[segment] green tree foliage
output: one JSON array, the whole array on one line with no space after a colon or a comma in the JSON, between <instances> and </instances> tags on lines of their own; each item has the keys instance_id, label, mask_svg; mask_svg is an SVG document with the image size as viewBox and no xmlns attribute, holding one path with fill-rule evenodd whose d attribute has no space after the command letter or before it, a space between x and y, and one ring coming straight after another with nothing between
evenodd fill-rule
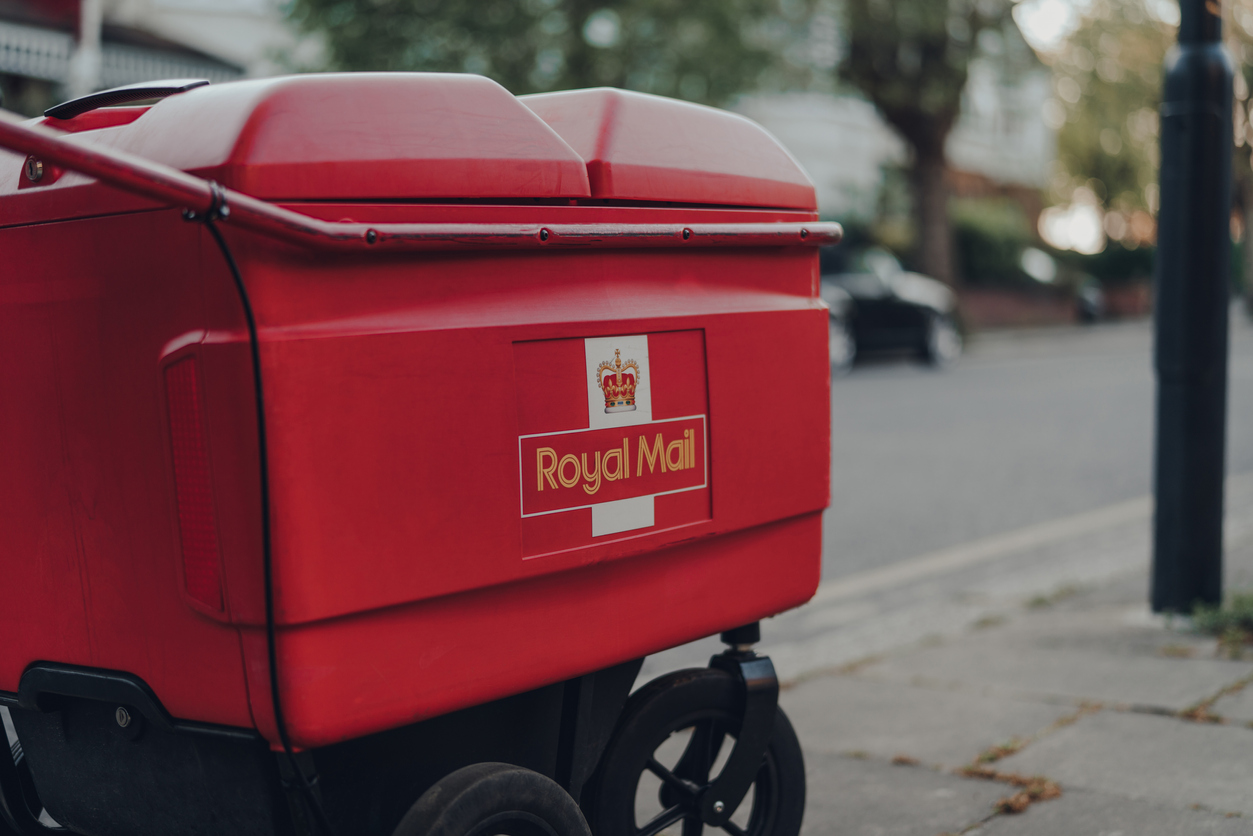
<instances>
[{"instance_id":1,"label":"green tree foliage","mask_svg":"<svg viewBox=\"0 0 1253 836\"><path fill-rule=\"evenodd\" d=\"M1235 68L1234 90L1236 99L1233 110L1236 149L1233 158L1233 173L1235 177L1235 202L1243 220L1238 258L1233 258L1233 283L1238 291L1242 286L1248 314L1253 318L1253 248L1247 239L1253 231L1253 131L1253 96L1249 93L1253 87L1253 0L1235 0L1223 7L1228 16L1224 23L1228 49L1234 60Z\"/></svg>"},{"instance_id":2,"label":"green tree foliage","mask_svg":"<svg viewBox=\"0 0 1253 836\"><path fill-rule=\"evenodd\" d=\"M974 285L999 285L1031 282L1019 265L1023 250L1034 243L1035 236L1028 219L1019 203L1008 199L956 199L950 202L950 215L954 227L957 256L965 282Z\"/></svg>"},{"instance_id":3,"label":"green tree foliage","mask_svg":"<svg viewBox=\"0 0 1253 836\"><path fill-rule=\"evenodd\" d=\"M1143 222L1148 212L1156 211L1157 170L1159 162L1158 117L1165 54L1175 40L1174 27L1155 16L1146 0L1094 0L1083 22L1054 55L1045 57L1053 66L1055 96L1046 115L1058 125L1058 169L1052 183L1053 198L1065 203L1073 199L1077 189L1088 189L1105 210L1118 213L1106 223L1111 236L1132 242L1152 238L1152 226ZM1130 228L1138 219L1139 230Z\"/></svg>"},{"instance_id":4,"label":"green tree foliage","mask_svg":"<svg viewBox=\"0 0 1253 836\"><path fill-rule=\"evenodd\" d=\"M952 239L945 182L945 142L959 115L970 63L977 53L980 31L1010 25L1011 0L845 0L844 33L847 45L840 75L864 93L909 145L913 156L911 184L918 237L918 263L923 270L947 282L954 281Z\"/></svg>"},{"instance_id":5,"label":"green tree foliage","mask_svg":"<svg viewBox=\"0 0 1253 836\"><path fill-rule=\"evenodd\" d=\"M821 45L811 49L806 29L812 17L813 0L475 0L292 0L291 15L305 30L322 32L328 41L331 69L358 70L473 72L491 77L516 94L541 91L607 85L716 104L765 81L800 77L822 67Z\"/></svg>"},{"instance_id":6,"label":"green tree foliage","mask_svg":"<svg viewBox=\"0 0 1253 836\"><path fill-rule=\"evenodd\" d=\"M1079 198L1097 202L1105 214L1104 225L1111 242L1106 252L1091 258L1087 269L1107 284L1145 278L1150 271L1151 246L1155 241L1160 147L1159 128L1163 63L1176 40L1176 19L1162 19L1163 6L1150 0L1093 0L1080 26L1048 60L1055 73L1055 97L1048 114L1060 126L1057 170L1051 185L1052 199L1063 204ZM1235 232L1247 232L1253 219L1253 168L1249 165L1253 128L1250 124L1249 88L1253 78L1253 0L1239 0L1223 5L1225 40L1235 71L1233 190L1235 208L1244 221L1235 225ZM1253 274L1253 248L1245 246L1234 249L1232 281L1238 289L1242 276Z\"/></svg>"}]
</instances>

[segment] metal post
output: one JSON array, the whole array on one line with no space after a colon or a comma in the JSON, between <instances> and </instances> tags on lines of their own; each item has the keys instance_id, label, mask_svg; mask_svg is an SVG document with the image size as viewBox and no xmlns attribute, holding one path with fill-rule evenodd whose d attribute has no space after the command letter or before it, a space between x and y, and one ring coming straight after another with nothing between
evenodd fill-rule
<instances>
[{"instance_id":1,"label":"metal post","mask_svg":"<svg viewBox=\"0 0 1253 836\"><path fill-rule=\"evenodd\" d=\"M77 46L70 62L68 78L66 80L66 91L70 99L80 98L93 92L101 87L102 52L101 39L103 20L103 0L80 0L79 25Z\"/></svg>"},{"instance_id":2,"label":"metal post","mask_svg":"<svg viewBox=\"0 0 1253 836\"><path fill-rule=\"evenodd\" d=\"M1151 598L1153 610L1190 613L1197 603L1218 604L1222 595L1222 543L1229 291L1233 71L1221 43L1220 7L1216 0L1181 0L1179 44L1167 57L1161 120L1161 179L1155 303L1157 406L1153 572Z\"/></svg>"}]
</instances>

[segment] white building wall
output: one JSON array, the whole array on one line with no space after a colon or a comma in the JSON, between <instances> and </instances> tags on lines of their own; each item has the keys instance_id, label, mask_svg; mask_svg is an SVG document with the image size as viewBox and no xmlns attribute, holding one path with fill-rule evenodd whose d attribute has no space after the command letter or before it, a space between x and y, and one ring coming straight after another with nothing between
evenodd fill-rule
<instances>
[{"instance_id":1,"label":"white building wall","mask_svg":"<svg viewBox=\"0 0 1253 836\"><path fill-rule=\"evenodd\" d=\"M883 121L870 103L857 97L806 93L753 95L741 98L732 108L762 124L778 138L802 164L816 184L820 210L825 217L873 219L884 166L907 164L909 150L901 138ZM956 169L989 177L993 182L1039 188L1045 186L1056 151L1056 133L1044 123L1042 109L1050 94L1050 75L1046 68L1026 74L1012 87L1001 82L992 63L977 62L972 66L961 117L948 139L946 149L950 163Z\"/></svg>"},{"instance_id":2,"label":"white building wall","mask_svg":"<svg viewBox=\"0 0 1253 836\"><path fill-rule=\"evenodd\" d=\"M0 72L68 85L70 96L83 95L94 90L154 79L185 77L203 77L217 83L237 78L237 73L224 70L220 64L185 55L174 55L120 44L104 43L97 48L89 66L84 68L74 66L81 56L76 38L69 33L0 20ZM80 80L75 78L76 68L85 74Z\"/></svg>"},{"instance_id":3,"label":"white building wall","mask_svg":"<svg viewBox=\"0 0 1253 836\"><path fill-rule=\"evenodd\" d=\"M820 211L826 217L874 219L885 165L901 165L908 159L905 144L879 117L871 104L861 99L816 93L749 95L740 99L733 109L763 125L785 145L804 167L816 186Z\"/></svg>"},{"instance_id":4,"label":"white building wall","mask_svg":"<svg viewBox=\"0 0 1253 836\"><path fill-rule=\"evenodd\" d=\"M317 63L321 55L322 46L318 39L300 36L286 23L281 10L282 0L107 0L106 18L108 22L135 27L186 45L244 68L247 75L255 77L279 74L303 65Z\"/></svg>"},{"instance_id":5,"label":"white building wall","mask_svg":"<svg viewBox=\"0 0 1253 836\"><path fill-rule=\"evenodd\" d=\"M75 39L69 34L0 20L0 72L48 81L62 82L68 75L70 62L75 50Z\"/></svg>"},{"instance_id":6,"label":"white building wall","mask_svg":"<svg viewBox=\"0 0 1253 836\"><path fill-rule=\"evenodd\" d=\"M994 63L984 60L972 62L963 101L962 115L949 137L946 148L950 163L954 168L984 175L997 182L1040 188L1045 187L1056 152L1056 132L1044 123L1043 109L1051 94L1051 74L1044 68L1026 74L1012 85L1003 82Z\"/></svg>"}]
</instances>

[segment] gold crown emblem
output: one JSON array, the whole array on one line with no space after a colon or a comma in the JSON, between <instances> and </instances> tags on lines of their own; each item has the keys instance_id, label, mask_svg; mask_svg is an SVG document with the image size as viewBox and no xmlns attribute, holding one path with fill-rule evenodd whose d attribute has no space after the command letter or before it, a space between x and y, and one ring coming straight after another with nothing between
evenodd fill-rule
<instances>
[{"instance_id":1,"label":"gold crown emblem","mask_svg":"<svg viewBox=\"0 0 1253 836\"><path fill-rule=\"evenodd\" d=\"M596 383L605 395L605 413L627 412L636 410L635 395L640 373L638 364L633 360L627 360L624 364L620 358L620 350L616 349L614 361L601 361L596 372Z\"/></svg>"}]
</instances>

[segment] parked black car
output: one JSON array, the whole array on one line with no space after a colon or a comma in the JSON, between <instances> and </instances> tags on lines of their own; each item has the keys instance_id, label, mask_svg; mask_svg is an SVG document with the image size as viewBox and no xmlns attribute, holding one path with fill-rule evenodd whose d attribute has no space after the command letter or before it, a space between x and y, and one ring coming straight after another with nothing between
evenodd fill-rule
<instances>
[{"instance_id":1,"label":"parked black car","mask_svg":"<svg viewBox=\"0 0 1253 836\"><path fill-rule=\"evenodd\" d=\"M936 368L951 365L962 353L963 339L956 320L956 296L944 284L920 274L905 271L893 255L879 248L868 248L843 259L837 270L822 275L820 293L831 309L830 342L831 365L834 373L847 372L857 354L881 350L912 350ZM824 259L824 267L831 265L832 259Z\"/></svg>"},{"instance_id":2,"label":"parked black car","mask_svg":"<svg viewBox=\"0 0 1253 836\"><path fill-rule=\"evenodd\" d=\"M1091 277L1086 277L1075 290L1075 306L1076 316L1079 322L1086 324L1096 323L1105 318L1106 313L1104 292L1099 281Z\"/></svg>"}]
</instances>

